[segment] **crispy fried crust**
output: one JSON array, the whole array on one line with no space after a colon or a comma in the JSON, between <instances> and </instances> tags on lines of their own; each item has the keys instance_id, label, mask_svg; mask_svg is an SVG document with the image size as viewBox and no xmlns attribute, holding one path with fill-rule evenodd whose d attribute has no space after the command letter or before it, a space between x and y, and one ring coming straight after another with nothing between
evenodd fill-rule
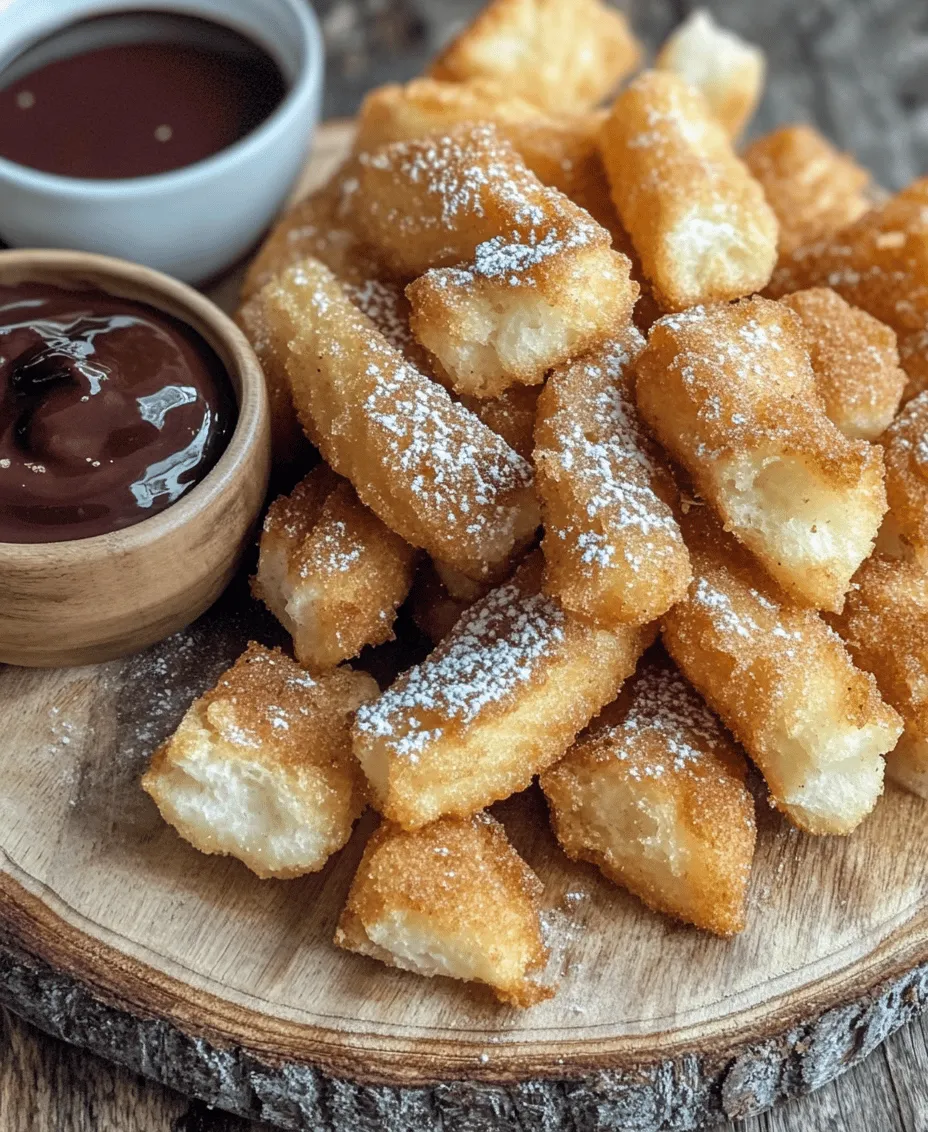
<instances>
[{"instance_id":1,"label":"crispy fried crust","mask_svg":"<svg viewBox=\"0 0 928 1132\"><path fill-rule=\"evenodd\" d=\"M880 532L878 547L881 553L900 558L918 558L928 563L928 390L910 401L881 438L884 453L887 494L889 509Z\"/></svg>"},{"instance_id":2,"label":"crispy fried crust","mask_svg":"<svg viewBox=\"0 0 928 1132\"><path fill-rule=\"evenodd\" d=\"M863 311L851 306L830 288L814 288L785 296L781 301L797 314L802 323L817 388L829 417L845 435L853 439L876 440L892 421L898 409L906 383L906 375L900 367L895 332Z\"/></svg>"},{"instance_id":3,"label":"crispy fried crust","mask_svg":"<svg viewBox=\"0 0 928 1132\"><path fill-rule=\"evenodd\" d=\"M800 246L828 237L859 218L869 209L871 202L867 191L871 175L847 155L839 151L815 129L805 124L782 127L754 141L743 153L744 162L761 186L779 224L778 250L781 256L787 256Z\"/></svg>"},{"instance_id":4,"label":"crispy fried crust","mask_svg":"<svg viewBox=\"0 0 928 1132\"><path fill-rule=\"evenodd\" d=\"M724 128L717 122L702 95L676 74L651 70L638 77L617 99L599 137L617 212L640 257L645 272L664 310L682 310L696 304L732 299L757 291L767 283L776 260L777 223L760 187L734 153Z\"/></svg>"},{"instance_id":5,"label":"crispy fried crust","mask_svg":"<svg viewBox=\"0 0 928 1132\"><path fill-rule=\"evenodd\" d=\"M365 802L364 780L351 754L349 720L359 705L377 695L377 685L367 674L343 668L314 678L279 651L253 643L213 688L193 703L172 737L156 751L141 786L152 796L165 820L186 840L204 853L235 856L260 877L293 877L321 869L330 855L346 843Z\"/></svg>"},{"instance_id":6,"label":"crispy fried crust","mask_svg":"<svg viewBox=\"0 0 928 1132\"><path fill-rule=\"evenodd\" d=\"M460 398L461 402L489 428L503 438L510 447L526 460L531 460L534 443L534 432L537 404L542 387L514 385L495 398L481 398L464 395Z\"/></svg>"},{"instance_id":7,"label":"crispy fried crust","mask_svg":"<svg viewBox=\"0 0 928 1132\"><path fill-rule=\"evenodd\" d=\"M588 110L603 99L637 63L642 52L623 15L597 0L492 0L431 64L429 75L436 79L460 82L484 78L501 84L506 90L553 112Z\"/></svg>"},{"instance_id":8,"label":"crispy fried crust","mask_svg":"<svg viewBox=\"0 0 928 1132\"><path fill-rule=\"evenodd\" d=\"M311 449L301 426L294 407L286 370L286 360L269 329L262 296L258 294L247 299L235 314L235 321L248 339L261 365L265 380L271 420L271 447L273 462L278 466L286 466L310 460Z\"/></svg>"},{"instance_id":9,"label":"crispy fried crust","mask_svg":"<svg viewBox=\"0 0 928 1132\"><path fill-rule=\"evenodd\" d=\"M540 900L543 886L509 842L501 825L484 812L464 820L446 818L413 833L385 822L371 837L353 882L335 934L336 945L429 978L438 975L487 984L501 1002L524 1008L552 996L555 988L540 981L549 954L543 938Z\"/></svg>"},{"instance_id":10,"label":"crispy fried crust","mask_svg":"<svg viewBox=\"0 0 928 1132\"><path fill-rule=\"evenodd\" d=\"M266 604L292 636L297 660L311 670L326 669L359 654L363 647L392 639L396 611L411 589L416 552L359 501L351 485L320 464L286 496L279 497L268 510L261 537L258 570L252 582L252 593Z\"/></svg>"},{"instance_id":11,"label":"crispy fried crust","mask_svg":"<svg viewBox=\"0 0 928 1132\"><path fill-rule=\"evenodd\" d=\"M600 111L578 114L550 114L492 82L477 80L465 83L443 82L421 77L405 85L391 84L374 89L362 103L356 147L357 152L367 152L384 145L448 133L466 125L491 124L543 184L556 188L589 211L598 222L611 230L618 223L599 151L598 136L604 116Z\"/></svg>"},{"instance_id":12,"label":"crispy fried crust","mask_svg":"<svg viewBox=\"0 0 928 1132\"><path fill-rule=\"evenodd\" d=\"M747 767L743 756L707 705L665 658L644 661L635 677L561 761L541 777L557 839L571 858L590 861L653 908L723 936L734 935L745 927L745 906L756 835L753 799L745 784Z\"/></svg>"},{"instance_id":13,"label":"crispy fried crust","mask_svg":"<svg viewBox=\"0 0 928 1132\"><path fill-rule=\"evenodd\" d=\"M361 500L407 542L477 578L504 567L516 549L532 539L539 520L530 467L495 434L438 386L406 362L346 296L333 275L318 261L308 260L286 272L262 292L274 336L286 356L292 392L302 424L334 470L351 481Z\"/></svg>"},{"instance_id":14,"label":"crispy fried crust","mask_svg":"<svg viewBox=\"0 0 928 1132\"><path fill-rule=\"evenodd\" d=\"M755 297L730 306L702 308L663 318L653 326L647 347L636 361L638 409L673 458L685 466L700 494L720 513L726 525L791 596L818 609L839 609L855 569L870 554L886 505L880 448L846 438L828 418L818 396L799 318L781 304Z\"/></svg>"},{"instance_id":15,"label":"crispy fried crust","mask_svg":"<svg viewBox=\"0 0 928 1132\"><path fill-rule=\"evenodd\" d=\"M655 445L645 434L634 403L631 365L645 343L636 329L630 326L625 334L610 341L592 353L552 372L539 400L535 452L536 481L544 521L545 592L558 599L565 609L605 628L652 622L685 595L690 578L689 558L670 505L677 499L674 484Z\"/></svg>"},{"instance_id":16,"label":"crispy fried crust","mask_svg":"<svg viewBox=\"0 0 928 1132\"><path fill-rule=\"evenodd\" d=\"M800 828L816 834L851 832L873 807L882 790L883 755L895 746L903 727L898 715L880 699L874 677L856 668L839 637L817 613L790 602L722 529L704 506L688 515L682 526L695 571L688 598L671 609L663 620L663 639L673 659L748 752L765 777L773 803Z\"/></svg>"},{"instance_id":17,"label":"crispy fried crust","mask_svg":"<svg viewBox=\"0 0 928 1132\"><path fill-rule=\"evenodd\" d=\"M655 60L655 68L673 72L701 91L713 113L733 140L738 137L753 114L761 96L766 69L764 52L717 24L706 9L697 9L678 26L662 47Z\"/></svg>"},{"instance_id":18,"label":"crispy fried crust","mask_svg":"<svg viewBox=\"0 0 928 1132\"><path fill-rule=\"evenodd\" d=\"M928 575L923 564L872 558L863 565L856 576L842 614L830 620L844 640L858 666L873 674L883 697L903 718L905 729L897 747L886 756L887 776L923 797L928 798Z\"/></svg>"},{"instance_id":19,"label":"crispy fried crust","mask_svg":"<svg viewBox=\"0 0 928 1132\"><path fill-rule=\"evenodd\" d=\"M813 286L830 286L849 302L891 327L897 333L901 364L909 377L906 400L928 387L928 178L914 181L910 186L835 235L799 247L782 260L770 282L769 293L776 297Z\"/></svg>"},{"instance_id":20,"label":"crispy fried crust","mask_svg":"<svg viewBox=\"0 0 928 1132\"><path fill-rule=\"evenodd\" d=\"M554 601L539 594L542 569L541 555L533 554L512 579L469 608L436 650L420 665L408 671L355 721L353 749L367 776L378 810L406 828L417 828L444 815L466 816L521 789L564 754L576 735L616 693L655 634L652 629L623 628L610 632L588 627L568 617Z\"/></svg>"},{"instance_id":21,"label":"crispy fried crust","mask_svg":"<svg viewBox=\"0 0 928 1132\"><path fill-rule=\"evenodd\" d=\"M496 398L514 383L540 384L548 370L593 347L615 327L629 321L639 291L631 279L629 260L610 246L610 234L587 218L579 227L564 230L554 225L525 237L497 237L478 246L474 260L465 267L432 269L406 288L411 307L410 324L418 340L436 357L458 393Z\"/></svg>"}]
</instances>

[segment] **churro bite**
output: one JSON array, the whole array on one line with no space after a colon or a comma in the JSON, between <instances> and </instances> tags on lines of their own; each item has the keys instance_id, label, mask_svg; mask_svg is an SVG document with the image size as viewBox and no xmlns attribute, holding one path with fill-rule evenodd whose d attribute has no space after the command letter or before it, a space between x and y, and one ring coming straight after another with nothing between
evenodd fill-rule
<instances>
[{"instance_id":1,"label":"churro bite","mask_svg":"<svg viewBox=\"0 0 928 1132\"><path fill-rule=\"evenodd\" d=\"M141 784L158 806L163 818L186 840L204 853L234 856L260 877L294 877L321 869L330 855L345 844L365 804L364 778L351 754L349 732L351 717L360 704L377 696L377 685L368 674L343 668L314 677L278 650L252 643L216 685L192 704L172 737L156 751Z\"/></svg>"},{"instance_id":2,"label":"churro bite","mask_svg":"<svg viewBox=\"0 0 928 1132\"><path fill-rule=\"evenodd\" d=\"M634 678L557 765L540 777L557 839L570 857L596 864L608 878L631 891L652 908L723 936L735 934L745 927L745 906L756 835L753 798L745 783L747 766L743 755L705 703L667 659L645 660Z\"/></svg>"},{"instance_id":3,"label":"churro bite","mask_svg":"<svg viewBox=\"0 0 928 1132\"><path fill-rule=\"evenodd\" d=\"M878 547L880 553L894 558L919 559L928 564L928 390L910 401L880 439L884 454L887 498L889 507L879 534Z\"/></svg>"},{"instance_id":4,"label":"churro bite","mask_svg":"<svg viewBox=\"0 0 928 1132\"><path fill-rule=\"evenodd\" d=\"M514 383L541 383L546 370L602 339L613 324L627 320L637 297L627 258L612 248L610 234L566 196L542 184L492 126L475 126L443 136L397 143L360 155L361 174L355 204L358 224L396 272L424 273L405 289L411 307L410 324L418 341L435 357L457 393L493 397Z\"/></svg>"},{"instance_id":5,"label":"churro bite","mask_svg":"<svg viewBox=\"0 0 928 1132\"><path fill-rule=\"evenodd\" d=\"M873 676L856 668L842 641L817 613L791 602L722 529L704 507L693 509L682 525L695 572L687 599L673 607L663 619L663 640L673 659L747 751L764 776L774 805L801 829L813 834L850 833L872 809L882 790L885 754L895 746L903 727L897 713L880 698Z\"/></svg>"},{"instance_id":6,"label":"churro bite","mask_svg":"<svg viewBox=\"0 0 928 1132\"><path fill-rule=\"evenodd\" d=\"M603 627L652 622L684 595L690 579L688 554L670 505L677 499L674 484L653 441L646 436L635 407L631 369L633 360L645 344L634 326L591 353L552 372L539 399L534 459L544 527L545 592L556 598L565 609Z\"/></svg>"},{"instance_id":7,"label":"churro bite","mask_svg":"<svg viewBox=\"0 0 928 1132\"><path fill-rule=\"evenodd\" d=\"M707 9L696 9L669 37L659 52L654 63L656 68L677 74L702 93L713 113L731 138L736 139L752 116L761 96L766 68L764 53L732 32L719 26Z\"/></svg>"},{"instance_id":8,"label":"churro bite","mask_svg":"<svg viewBox=\"0 0 928 1132\"><path fill-rule=\"evenodd\" d=\"M247 299L235 313L235 321L246 336L260 363L264 376L269 408L271 436L271 451L274 464L278 466L292 465L308 459L311 451L293 404L286 368L286 355L270 331L261 294L256 294Z\"/></svg>"},{"instance_id":9,"label":"churro bite","mask_svg":"<svg viewBox=\"0 0 928 1132\"><path fill-rule=\"evenodd\" d=\"M906 383L906 375L900 367L895 333L887 326L861 310L850 305L830 288L814 288L785 296L781 301L797 315L802 323L817 388L829 417L845 435L853 439L876 440L892 421L898 409Z\"/></svg>"},{"instance_id":10,"label":"churro bite","mask_svg":"<svg viewBox=\"0 0 928 1132\"><path fill-rule=\"evenodd\" d=\"M776 261L777 223L760 186L735 154L725 129L718 123L704 97L678 75L665 71L648 71L639 76L617 99L603 127L600 142L613 197L623 226L628 231L658 301L666 311L682 310L697 304L733 299L756 291L767 284Z\"/></svg>"},{"instance_id":11,"label":"churro bite","mask_svg":"<svg viewBox=\"0 0 928 1132\"><path fill-rule=\"evenodd\" d=\"M587 110L599 103L638 62L641 52L624 16L599 0L492 0L432 63L428 73L435 79L458 82L480 79L493 81L511 93L554 112Z\"/></svg>"},{"instance_id":12,"label":"churro bite","mask_svg":"<svg viewBox=\"0 0 928 1132\"><path fill-rule=\"evenodd\" d=\"M253 594L265 603L292 636L295 656L302 665L313 670L329 668L359 654L363 647L392 639L396 612L411 587L416 552L360 502L351 485L320 464L286 496L279 497L268 510L261 537L258 570L252 581Z\"/></svg>"},{"instance_id":13,"label":"churro bite","mask_svg":"<svg viewBox=\"0 0 928 1132\"><path fill-rule=\"evenodd\" d=\"M638 407L670 455L685 467L700 495L719 512L727 528L752 552L767 571L793 598L819 609L839 610L854 571L870 553L886 507L882 455L878 446L847 438L829 419L821 402L798 317L781 304L757 297L728 306L701 308L662 318L652 328L647 347L636 361Z\"/></svg>"},{"instance_id":14,"label":"churro bite","mask_svg":"<svg viewBox=\"0 0 928 1132\"><path fill-rule=\"evenodd\" d=\"M902 717L905 728L897 746L886 757L886 775L922 797L928 798L928 576L922 563L886 560L875 557L865 562L856 576L841 615L830 620L845 641L856 664L873 675L883 697Z\"/></svg>"},{"instance_id":15,"label":"churro bite","mask_svg":"<svg viewBox=\"0 0 928 1132\"><path fill-rule=\"evenodd\" d=\"M909 377L906 400L928 387L928 177L918 180L835 235L798 247L780 263L771 281L768 293L777 297L805 288L828 285L853 305L864 310L892 328L897 334L901 365Z\"/></svg>"},{"instance_id":16,"label":"churro bite","mask_svg":"<svg viewBox=\"0 0 928 1132\"><path fill-rule=\"evenodd\" d=\"M781 127L751 143L742 158L752 174L762 187L779 225L778 249L781 256L787 256L800 246L828 237L856 220L872 206L868 191L871 176L848 155L839 151L815 129L804 124Z\"/></svg>"},{"instance_id":17,"label":"churro bite","mask_svg":"<svg viewBox=\"0 0 928 1132\"><path fill-rule=\"evenodd\" d=\"M469 608L433 653L405 674L376 701L358 715L354 729L354 751L367 776L376 806L387 818L407 828L417 828L446 815L465 816L528 786L533 776L555 763L590 719L614 696L655 634L652 628L619 628L609 633L570 618L554 600L541 594L542 556L533 554L512 578Z\"/></svg>"},{"instance_id":18,"label":"churro bite","mask_svg":"<svg viewBox=\"0 0 928 1132\"><path fill-rule=\"evenodd\" d=\"M361 501L402 538L472 577L481 578L505 566L514 553L533 538L539 516L532 485L532 469L500 437L403 358L349 300L336 279L319 261L305 260L263 290L273 336L286 356L291 390L302 425L333 469L352 483Z\"/></svg>"},{"instance_id":19,"label":"churro bite","mask_svg":"<svg viewBox=\"0 0 928 1132\"><path fill-rule=\"evenodd\" d=\"M336 945L426 977L443 976L487 985L501 1002L524 1008L552 996L555 988L543 979L548 952L543 935L540 881L508 841L502 826L485 812L462 820L446 818L412 833L386 822L370 838L352 885L335 934Z\"/></svg>"}]
</instances>

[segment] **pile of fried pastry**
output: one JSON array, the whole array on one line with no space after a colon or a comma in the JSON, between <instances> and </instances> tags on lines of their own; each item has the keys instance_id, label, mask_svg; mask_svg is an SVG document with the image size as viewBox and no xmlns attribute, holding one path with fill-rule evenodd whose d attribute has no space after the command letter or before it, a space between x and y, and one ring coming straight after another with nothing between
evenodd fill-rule
<instances>
[{"instance_id":1,"label":"pile of fried pastry","mask_svg":"<svg viewBox=\"0 0 928 1132\"><path fill-rule=\"evenodd\" d=\"M748 758L763 778L771 804L806 834L850 834L878 802L885 776L928 798L928 390L928 179L888 198L856 163L806 125L783 126L737 153L738 138L762 91L764 55L698 12L671 36L648 71L624 17L598 0L493 0L416 81L374 89L362 107L353 152L328 183L281 219L249 271L238 318L266 370L276 466L306 477L267 511L253 590L292 636L294 656L253 643L156 753L142 784L180 835L205 852L235 855L260 877L294 877L323 868L368 804L381 815L347 897L335 944L410 971L486 983L502 1001L525 1007L550 995L542 885L486 808L540 781L558 844L658 910L722 936L742 930L756 831ZM390 640L401 605L434 643L434 650L382 690L356 659L364 648Z\"/></svg>"}]
</instances>

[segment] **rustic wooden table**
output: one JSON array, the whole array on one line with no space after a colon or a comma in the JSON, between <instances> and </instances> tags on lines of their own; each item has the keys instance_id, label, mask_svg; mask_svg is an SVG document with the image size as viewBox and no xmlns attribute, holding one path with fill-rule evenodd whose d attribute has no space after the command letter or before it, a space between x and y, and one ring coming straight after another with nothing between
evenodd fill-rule
<instances>
[{"instance_id":1,"label":"rustic wooden table","mask_svg":"<svg viewBox=\"0 0 928 1132\"><path fill-rule=\"evenodd\" d=\"M928 2L920 0L702 0L725 23L765 46L772 76L755 128L762 131L781 121L814 120L841 145L854 151L888 187L898 187L928 169ZM46 1036L23 1022L0 1011L0 1132L245 1132L258 1126L207 1108ZM480 0L316 0L330 51L325 116L350 116L367 88L378 83L415 74L438 43L480 6ZM896 1034L855 1069L815 1093L736 1126L742 1132L928 1132L928 1015ZM687 0L620 0L642 36L653 46L693 5ZM452 1132L493 1132L481 1125Z\"/></svg>"}]
</instances>

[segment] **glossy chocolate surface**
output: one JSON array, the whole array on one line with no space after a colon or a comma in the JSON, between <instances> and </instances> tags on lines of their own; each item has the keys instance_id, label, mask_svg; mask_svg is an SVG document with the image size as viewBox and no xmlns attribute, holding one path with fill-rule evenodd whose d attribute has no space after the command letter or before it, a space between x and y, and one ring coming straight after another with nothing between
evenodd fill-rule
<instances>
[{"instance_id":1,"label":"glossy chocolate surface","mask_svg":"<svg viewBox=\"0 0 928 1132\"><path fill-rule=\"evenodd\" d=\"M0 285L0 542L37 543L83 538L123 529L163 511L199 482L217 461L234 427L235 403L228 377L216 353L190 327L148 306L98 291L70 291L43 284Z\"/></svg>"}]
</instances>

